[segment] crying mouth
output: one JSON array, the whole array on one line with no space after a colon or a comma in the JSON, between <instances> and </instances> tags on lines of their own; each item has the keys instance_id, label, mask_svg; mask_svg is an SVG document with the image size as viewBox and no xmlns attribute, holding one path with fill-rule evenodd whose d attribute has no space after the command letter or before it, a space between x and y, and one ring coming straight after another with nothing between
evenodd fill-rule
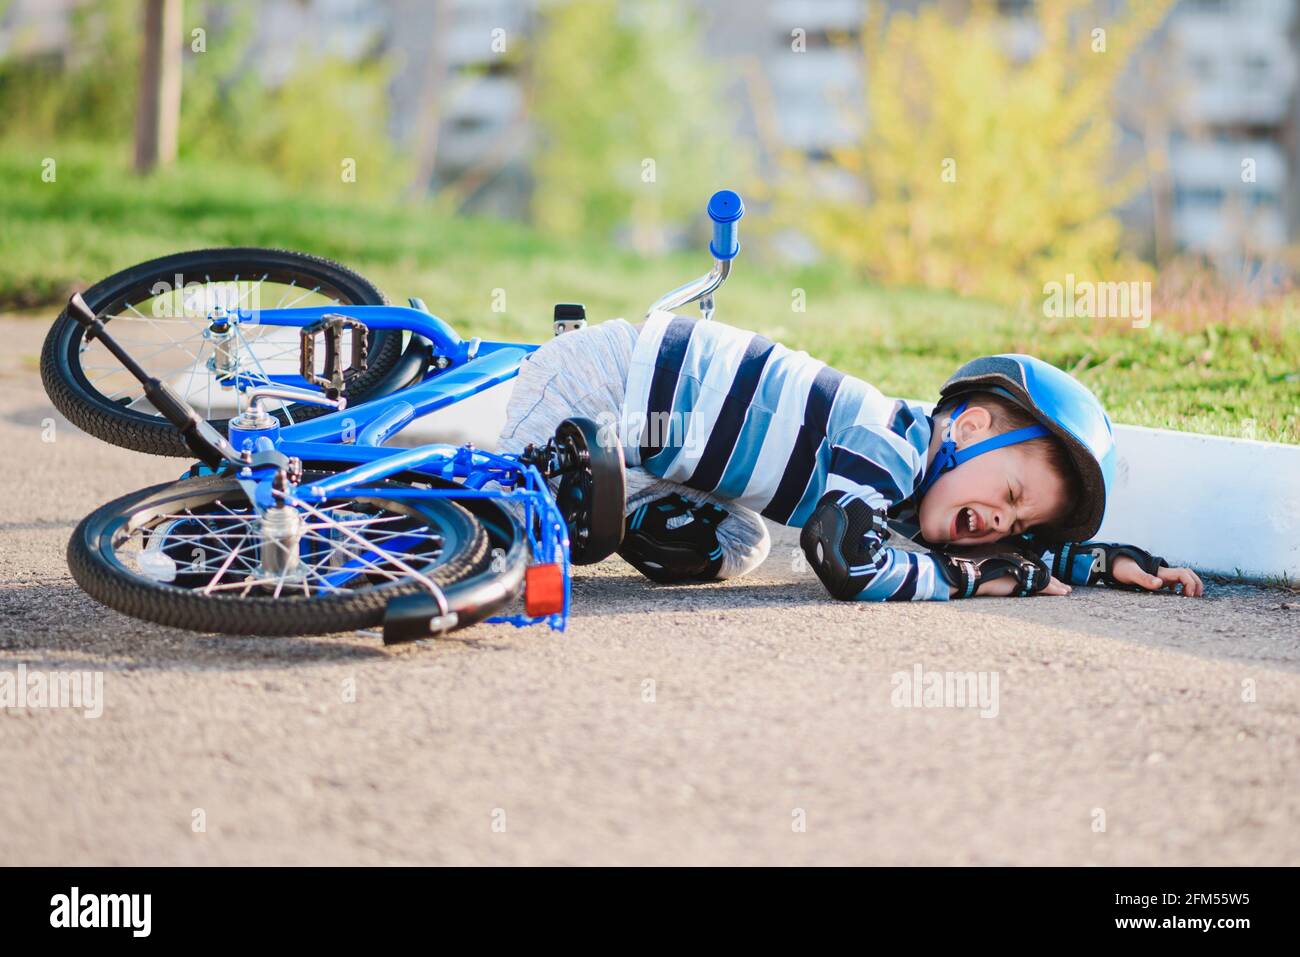
<instances>
[{"instance_id":1,"label":"crying mouth","mask_svg":"<svg viewBox=\"0 0 1300 957\"><path fill-rule=\"evenodd\" d=\"M975 513L968 507L962 507L959 511L957 518L957 530L959 534L964 532L975 533Z\"/></svg>"}]
</instances>

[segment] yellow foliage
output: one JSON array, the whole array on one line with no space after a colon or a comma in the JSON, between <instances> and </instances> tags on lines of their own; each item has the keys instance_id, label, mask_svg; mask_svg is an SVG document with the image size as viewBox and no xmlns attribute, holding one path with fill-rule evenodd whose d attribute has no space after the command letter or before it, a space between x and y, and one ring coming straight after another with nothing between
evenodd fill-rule
<instances>
[{"instance_id":1,"label":"yellow foliage","mask_svg":"<svg viewBox=\"0 0 1300 957\"><path fill-rule=\"evenodd\" d=\"M1164 18L1173 0L1145 0L1119 20L1100 23L1085 0L1056 0L1034 6L1040 42L1031 58L1017 64L1007 52L1006 23L985 3L976 4L962 21L935 7L889 14L877 3L862 32L868 127L858 142L832 153L831 163L854 176L863 188L859 198L816 199L800 199L797 218L823 249L885 282L945 288L1007 301L1071 272L1081 279L1143 278L1147 269L1120 252L1121 227L1113 211L1134 192L1135 176L1115 169L1116 128L1111 108L1115 84L1136 48ZM1104 50L1098 50L1097 28L1104 29Z\"/></svg>"}]
</instances>

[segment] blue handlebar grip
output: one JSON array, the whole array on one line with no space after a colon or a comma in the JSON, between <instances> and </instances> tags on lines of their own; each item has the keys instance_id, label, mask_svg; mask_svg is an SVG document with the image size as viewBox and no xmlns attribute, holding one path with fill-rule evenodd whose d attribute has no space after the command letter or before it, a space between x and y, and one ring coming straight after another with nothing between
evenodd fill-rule
<instances>
[{"instance_id":1,"label":"blue handlebar grip","mask_svg":"<svg viewBox=\"0 0 1300 957\"><path fill-rule=\"evenodd\" d=\"M713 195L708 204L708 213L714 224L713 238L710 244L710 253L718 260L731 260L739 253L738 230L738 221L744 216L744 207L741 198L736 192L729 190L720 190Z\"/></svg>"}]
</instances>

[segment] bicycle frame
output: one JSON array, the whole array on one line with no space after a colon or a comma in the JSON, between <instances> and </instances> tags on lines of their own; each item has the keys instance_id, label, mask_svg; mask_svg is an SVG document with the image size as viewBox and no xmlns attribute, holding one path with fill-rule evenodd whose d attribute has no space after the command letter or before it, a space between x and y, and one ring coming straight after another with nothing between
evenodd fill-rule
<instances>
[{"instance_id":1,"label":"bicycle frame","mask_svg":"<svg viewBox=\"0 0 1300 957\"><path fill-rule=\"evenodd\" d=\"M430 342L441 365L431 368L421 383L406 388L396 395L366 403L371 408L367 415L367 425L380 418L389 423L386 435L390 436L409 420L401 421L393 410L401 403L411 407L411 419L431 412L512 378L524 356L536 349L537 345L461 338L446 322L431 314L410 307L374 305L256 310L239 310L229 315L236 329L248 326L307 327L332 314L341 313L361 321L371 329L409 332ZM333 432L345 433L348 427L339 423L358 414L354 408L351 415L335 420L328 416L312 421L317 428L295 432L294 441L332 441ZM316 389L298 374L269 374L259 370L257 381L307 391ZM242 391L257 384L252 380L240 377L236 386Z\"/></svg>"},{"instance_id":2,"label":"bicycle frame","mask_svg":"<svg viewBox=\"0 0 1300 957\"><path fill-rule=\"evenodd\" d=\"M349 306L240 311L229 316L237 328L255 325L303 328L319 321L327 314L342 312L374 329L401 330L428 339L440 361L428 370L421 381L396 393L304 422L253 429L229 426L229 440L238 451L253 454L275 453L305 462L320 461L355 463L355 467L293 490L288 502L305 507L341 496L374 494L389 498L509 499L522 505L522 523L534 562L560 564L564 582L563 610L545 616L511 615L487 619L521 626L545 621L556 631L565 628L571 599L568 531L539 469L515 457L441 443L409 449L392 449L384 444L413 420L516 376L522 360L536 345L463 339L440 318L416 309L397 306ZM259 511L278 504L273 486L278 468L250 465L238 472ZM416 472L459 484L455 489L397 489L373 487L397 473ZM297 375L269 375L263 372L258 379L296 390L314 391L314 387ZM242 378L235 385L243 392L257 384Z\"/></svg>"}]
</instances>

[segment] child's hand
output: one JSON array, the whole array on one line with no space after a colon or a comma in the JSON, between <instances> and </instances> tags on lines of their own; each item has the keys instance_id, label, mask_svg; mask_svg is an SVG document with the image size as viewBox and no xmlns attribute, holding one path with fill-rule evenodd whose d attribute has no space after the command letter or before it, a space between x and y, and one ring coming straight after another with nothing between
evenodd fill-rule
<instances>
[{"instance_id":1,"label":"child's hand","mask_svg":"<svg viewBox=\"0 0 1300 957\"><path fill-rule=\"evenodd\" d=\"M1126 556L1121 556L1115 560L1111 568L1111 574L1116 581L1153 591L1158 590L1167 586L1176 593L1176 585L1182 584L1182 597L1200 597L1203 593L1203 581L1189 568L1161 566L1154 575L1144 572L1135 560Z\"/></svg>"},{"instance_id":2,"label":"child's hand","mask_svg":"<svg viewBox=\"0 0 1300 957\"><path fill-rule=\"evenodd\" d=\"M988 597L1005 597L1014 594L1018 587L1018 583L1015 577L1011 575L1005 575L999 578L979 584L974 595ZM1052 576L1048 584L1035 595L1050 596L1063 596L1071 593L1071 587Z\"/></svg>"}]
</instances>

